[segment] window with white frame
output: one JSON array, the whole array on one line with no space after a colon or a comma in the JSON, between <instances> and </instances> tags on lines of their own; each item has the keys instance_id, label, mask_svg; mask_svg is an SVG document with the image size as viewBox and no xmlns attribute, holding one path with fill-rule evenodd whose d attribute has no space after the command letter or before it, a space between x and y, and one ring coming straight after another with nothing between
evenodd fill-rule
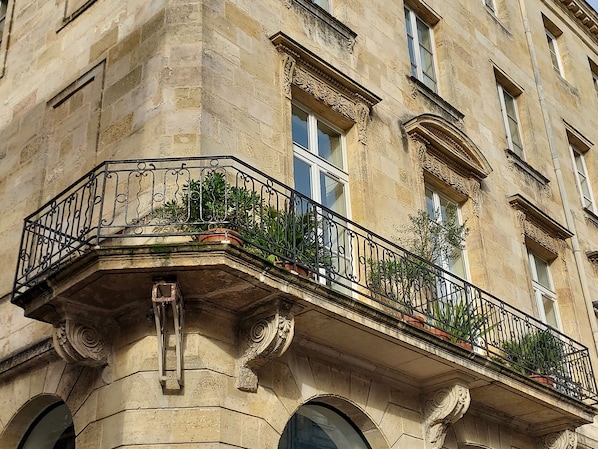
<instances>
[{"instance_id":1,"label":"window with white frame","mask_svg":"<svg viewBox=\"0 0 598 449\"><path fill-rule=\"evenodd\" d=\"M574 171L576 176L576 180L582 204L582 207L586 208L596 214L596 209L590 182L588 177L588 173L586 164L584 154L571 144L570 147L573 160Z\"/></svg>"},{"instance_id":2,"label":"window with white frame","mask_svg":"<svg viewBox=\"0 0 598 449\"><path fill-rule=\"evenodd\" d=\"M598 64L591 60L589 60L591 74L592 76L593 85L596 93L598 96Z\"/></svg>"},{"instance_id":3,"label":"window with white frame","mask_svg":"<svg viewBox=\"0 0 598 449\"><path fill-rule=\"evenodd\" d=\"M306 108L293 103L292 110L292 129L294 164L294 186L298 192L344 217L348 217L348 175L346 170L345 141L343 133ZM322 269L320 274L326 275L333 271L341 283L351 271L350 251L346 251L346 226L341 225L343 220L317 208L297 211L302 213L309 212L317 213L319 238L327 252L328 267ZM328 284L325 276L320 281ZM299 207L306 207L302 202Z\"/></svg>"},{"instance_id":4,"label":"window with white frame","mask_svg":"<svg viewBox=\"0 0 598 449\"><path fill-rule=\"evenodd\" d=\"M557 39L549 30L545 30L548 46L551 58L552 65L555 70L563 77L563 72L562 63L559 51Z\"/></svg>"},{"instance_id":5,"label":"window with white frame","mask_svg":"<svg viewBox=\"0 0 598 449\"><path fill-rule=\"evenodd\" d=\"M534 297L540 320L549 325L557 329L561 329L556 295L554 289L548 262L532 252L528 252L529 261L532 278L532 282Z\"/></svg>"},{"instance_id":6,"label":"window with white frame","mask_svg":"<svg viewBox=\"0 0 598 449\"><path fill-rule=\"evenodd\" d=\"M315 115L306 108L293 104L292 109L292 130L294 157L294 175L295 189L301 193L346 217L347 211L347 190L348 178L345 166L344 136L341 132Z\"/></svg>"},{"instance_id":7,"label":"window with white frame","mask_svg":"<svg viewBox=\"0 0 598 449\"><path fill-rule=\"evenodd\" d=\"M442 226L447 224L447 220L457 220L458 224L461 224L461 215L459 206L455 203L441 194L431 186L425 185L426 209L428 216ZM457 247L449 254L442 254L438 255L438 260L434 260L434 263L462 278L467 278L465 258L465 253L463 249Z\"/></svg>"},{"instance_id":8,"label":"window with white frame","mask_svg":"<svg viewBox=\"0 0 598 449\"><path fill-rule=\"evenodd\" d=\"M8 0L0 0L0 43L2 42L4 33L4 30L6 26L6 21L8 5Z\"/></svg>"},{"instance_id":9,"label":"window with white frame","mask_svg":"<svg viewBox=\"0 0 598 449\"><path fill-rule=\"evenodd\" d=\"M523 146L521 134L520 122L517 102L517 98L513 95L502 85L498 83L498 91L506 134L507 147L520 158L524 158Z\"/></svg>"},{"instance_id":10,"label":"window with white frame","mask_svg":"<svg viewBox=\"0 0 598 449\"><path fill-rule=\"evenodd\" d=\"M483 0L484 5L490 10L494 13L496 13L496 9L494 0Z\"/></svg>"},{"instance_id":11,"label":"window with white frame","mask_svg":"<svg viewBox=\"0 0 598 449\"><path fill-rule=\"evenodd\" d=\"M311 0L311 2L319 6L325 10L329 12L331 11L331 0Z\"/></svg>"},{"instance_id":12,"label":"window with white frame","mask_svg":"<svg viewBox=\"0 0 598 449\"><path fill-rule=\"evenodd\" d=\"M438 92L437 79L434 58L434 45L433 32L432 28L417 15L414 11L409 8L405 7L405 12L406 30L411 68L411 75L420 81L434 92Z\"/></svg>"}]
</instances>

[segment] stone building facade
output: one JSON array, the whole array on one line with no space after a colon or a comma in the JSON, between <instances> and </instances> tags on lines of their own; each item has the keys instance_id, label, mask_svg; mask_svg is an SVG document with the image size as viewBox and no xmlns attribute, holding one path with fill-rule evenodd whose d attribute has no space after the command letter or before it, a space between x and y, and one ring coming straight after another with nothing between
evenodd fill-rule
<instances>
[{"instance_id":1,"label":"stone building facade","mask_svg":"<svg viewBox=\"0 0 598 449\"><path fill-rule=\"evenodd\" d=\"M598 14L583 0L366 0L0 0L0 234L3 250L0 269L0 448L257 448L586 449L598 447L596 370L598 366L598 201ZM413 257L405 227L423 210L436 225L447 227L451 216L468 228L464 248L431 259ZM213 232L214 226L237 225L237 229ZM216 244L196 241L220 233ZM220 194L208 188L222 181Z\"/></svg>"}]
</instances>

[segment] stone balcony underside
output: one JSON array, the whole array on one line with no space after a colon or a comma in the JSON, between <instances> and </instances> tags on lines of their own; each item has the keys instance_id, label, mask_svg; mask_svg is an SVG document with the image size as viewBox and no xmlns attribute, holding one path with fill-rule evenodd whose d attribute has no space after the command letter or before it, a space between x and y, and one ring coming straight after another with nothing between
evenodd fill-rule
<instances>
[{"instance_id":1,"label":"stone balcony underside","mask_svg":"<svg viewBox=\"0 0 598 449\"><path fill-rule=\"evenodd\" d=\"M347 363L357 364L364 369L379 372L422 392L445 379L459 379L469 386L471 397L471 409L496 417L528 432L539 435L592 422L595 411L592 407L584 405L509 369L481 353L471 352L434 336L425 330L414 327L382 311L379 307L337 292L312 280L285 270L247 253L244 249L225 244L179 243L175 244L145 245L96 248L65 267L19 297L17 304L24 308L26 316L58 325L67 318L103 330L103 338L109 338L111 328L133 313L145 314L151 306L152 286L156 278L176 277L185 303L199 302L236 313L240 318L260 305L280 300L293 305L295 329L292 345L302 345L306 350L319 352Z\"/></svg>"}]
</instances>

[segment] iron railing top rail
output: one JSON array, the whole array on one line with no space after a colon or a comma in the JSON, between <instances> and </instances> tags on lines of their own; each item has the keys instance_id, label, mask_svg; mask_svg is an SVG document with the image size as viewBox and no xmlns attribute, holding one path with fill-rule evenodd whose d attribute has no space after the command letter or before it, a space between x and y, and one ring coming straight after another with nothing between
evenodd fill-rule
<instances>
[{"instance_id":1,"label":"iron railing top rail","mask_svg":"<svg viewBox=\"0 0 598 449\"><path fill-rule=\"evenodd\" d=\"M295 269L304 268L313 280L382 308L389 314L409 322L468 350L490 358L522 374L540 376L558 391L577 400L593 405L598 403L598 394L587 348L562 333L455 275L413 254L396 244L314 201L235 157L214 157L170 158L108 161L97 166L25 219L13 291L13 301L68 263L96 246L119 245L124 237L152 239L168 236L210 234L214 227L226 227L244 242L246 250L272 261L290 263Z\"/></svg>"}]
</instances>

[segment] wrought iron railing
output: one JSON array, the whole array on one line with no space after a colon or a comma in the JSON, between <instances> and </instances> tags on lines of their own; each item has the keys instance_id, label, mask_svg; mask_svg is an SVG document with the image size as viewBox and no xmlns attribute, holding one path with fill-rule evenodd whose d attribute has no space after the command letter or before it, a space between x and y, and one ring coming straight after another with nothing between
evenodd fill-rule
<instances>
[{"instance_id":1,"label":"wrought iron railing","mask_svg":"<svg viewBox=\"0 0 598 449\"><path fill-rule=\"evenodd\" d=\"M226 228L226 237L242 240L245 250L274 263L287 264L297 272L303 271L314 280L378 308L395 317L425 330L474 354L491 359L522 375L534 375L565 395L586 403L597 404L598 395L587 348L563 334L484 291L324 207L263 173L232 157L164 159L107 162L94 169L25 220L13 293L13 301L68 263L96 246L120 245L134 237L148 243L169 236L204 237L215 233L214 228Z\"/></svg>"}]
</instances>

